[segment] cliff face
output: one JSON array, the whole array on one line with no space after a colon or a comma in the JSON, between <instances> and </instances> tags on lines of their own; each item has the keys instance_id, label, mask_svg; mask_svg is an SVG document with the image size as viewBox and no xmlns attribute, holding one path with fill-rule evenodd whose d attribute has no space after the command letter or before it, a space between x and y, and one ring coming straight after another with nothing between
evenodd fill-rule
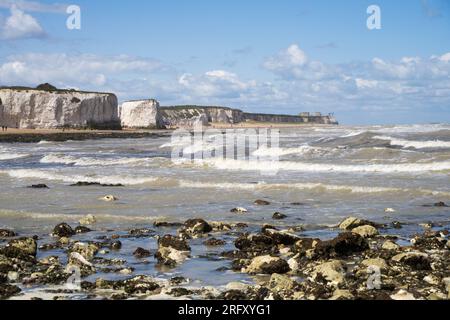
<instances>
[{"instance_id":1,"label":"cliff face","mask_svg":"<svg viewBox=\"0 0 450 320\"><path fill-rule=\"evenodd\" d=\"M145 100L124 102L119 108L119 116L123 127L134 128L161 128L161 118L159 110L159 104L156 100L150 99L152 100Z\"/></svg>"},{"instance_id":2,"label":"cliff face","mask_svg":"<svg viewBox=\"0 0 450 320\"><path fill-rule=\"evenodd\" d=\"M27 128L25 129L42 128L47 129L65 127L80 127L91 126L108 127L117 126L119 121L118 114L118 103L115 95L106 93L93 93L63 90L53 91L49 91L25 88L5 88L0 90L0 97L2 104L0 108L0 122L10 127Z\"/></svg>"},{"instance_id":3,"label":"cliff face","mask_svg":"<svg viewBox=\"0 0 450 320\"><path fill-rule=\"evenodd\" d=\"M300 116L288 115L278 115L264 114L248 113L244 113L245 120L255 121L259 122L278 123L302 123L334 125L339 124L334 117L330 115L317 115L319 116L311 115Z\"/></svg>"},{"instance_id":4,"label":"cliff face","mask_svg":"<svg viewBox=\"0 0 450 320\"><path fill-rule=\"evenodd\" d=\"M244 120L242 111L223 107L208 107L186 106L181 106L177 107L166 107L160 108L160 112L163 125L167 128L187 127L191 127L197 124L201 124L206 125L210 123L220 123L233 124L241 122Z\"/></svg>"}]
</instances>

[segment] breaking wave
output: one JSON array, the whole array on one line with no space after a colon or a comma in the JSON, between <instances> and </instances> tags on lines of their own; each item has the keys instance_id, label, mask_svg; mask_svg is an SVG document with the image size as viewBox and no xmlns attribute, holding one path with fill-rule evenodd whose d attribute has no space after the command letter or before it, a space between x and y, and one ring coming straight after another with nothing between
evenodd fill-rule
<instances>
[{"instance_id":1,"label":"breaking wave","mask_svg":"<svg viewBox=\"0 0 450 320\"><path fill-rule=\"evenodd\" d=\"M431 172L446 171L450 170L450 161L440 162L418 163L388 164L356 164L352 165L324 163L312 163L285 161L258 161L230 160L215 159L211 160L206 160L198 163L213 167L220 170L247 171L260 171L264 172L285 171L309 172L318 173L334 172L339 173L418 173Z\"/></svg>"},{"instance_id":2,"label":"breaking wave","mask_svg":"<svg viewBox=\"0 0 450 320\"><path fill-rule=\"evenodd\" d=\"M31 155L27 154L21 154L11 153L9 154L0 154L0 161L12 160L17 159L28 157Z\"/></svg>"},{"instance_id":3,"label":"breaking wave","mask_svg":"<svg viewBox=\"0 0 450 320\"><path fill-rule=\"evenodd\" d=\"M432 141L419 141L407 140L399 139L388 136L375 136L374 139L385 140L390 141L390 144L394 146L399 146L407 148L425 149L428 148L450 148L450 141L430 140Z\"/></svg>"},{"instance_id":4,"label":"breaking wave","mask_svg":"<svg viewBox=\"0 0 450 320\"><path fill-rule=\"evenodd\" d=\"M24 169L15 170L1 171L13 178L20 179L39 179L53 181L51 180L62 181L68 183L75 183L80 181L84 182L106 184L138 185L143 184L156 182L162 178L154 177L147 177L123 176L119 175L109 176L83 175L66 175L58 173L58 172L42 170Z\"/></svg>"},{"instance_id":5,"label":"breaking wave","mask_svg":"<svg viewBox=\"0 0 450 320\"><path fill-rule=\"evenodd\" d=\"M68 156L60 154L50 154L44 157L39 161L44 164L62 164L78 166L116 166L123 165L144 165L149 164L152 160L152 158L102 158L82 157L78 158L73 156Z\"/></svg>"},{"instance_id":6,"label":"breaking wave","mask_svg":"<svg viewBox=\"0 0 450 320\"><path fill-rule=\"evenodd\" d=\"M224 183L198 182L181 180L180 183L180 187L204 189L227 189L236 190L234 189L243 190L262 190L285 189L312 190L336 192L343 192L367 194L378 193L415 193L425 195L433 195L450 196L450 192L442 191L436 191L424 189L413 189L389 187L377 187L359 186L337 185L318 183L291 183L287 184L271 183L258 183L254 184L248 183Z\"/></svg>"}]
</instances>

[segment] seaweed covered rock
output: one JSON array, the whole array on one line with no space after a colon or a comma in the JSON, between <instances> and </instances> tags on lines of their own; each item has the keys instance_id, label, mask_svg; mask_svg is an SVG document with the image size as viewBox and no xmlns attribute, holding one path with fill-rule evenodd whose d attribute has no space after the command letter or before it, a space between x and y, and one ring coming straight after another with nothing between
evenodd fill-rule
<instances>
[{"instance_id":1,"label":"seaweed covered rock","mask_svg":"<svg viewBox=\"0 0 450 320\"><path fill-rule=\"evenodd\" d=\"M155 256L160 264L170 266L174 266L179 263L183 262L189 257L191 249L186 240L181 239L170 235L166 235L158 239L158 250Z\"/></svg>"},{"instance_id":2,"label":"seaweed covered rock","mask_svg":"<svg viewBox=\"0 0 450 320\"><path fill-rule=\"evenodd\" d=\"M290 271L289 265L284 259L267 255L268 256L260 256L253 259L250 264L245 270L246 273L253 274L270 274L270 275L275 273L280 274L284 274Z\"/></svg>"},{"instance_id":3,"label":"seaweed covered rock","mask_svg":"<svg viewBox=\"0 0 450 320\"><path fill-rule=\"evenodd\" d=\"M350 232L339 234L335 239L318 243L315 249L315 253L320 256L327 257L336 257L347 256L365 251L369 249L369 245L365 238L364 238L358 234Z\"/></svg>"},{"instance_id":4,"label":"seaweed covered rock","mask_svg":"<svg viewBox=\"0 0 450 320\"><path fill-rule=\"evenodd\" d=\"M71 226L66 223L62 223L58 225L53 229L53 235L59 237L70 237L76 234L76 233L72 228Z\"/></svg>"}]
</instances>

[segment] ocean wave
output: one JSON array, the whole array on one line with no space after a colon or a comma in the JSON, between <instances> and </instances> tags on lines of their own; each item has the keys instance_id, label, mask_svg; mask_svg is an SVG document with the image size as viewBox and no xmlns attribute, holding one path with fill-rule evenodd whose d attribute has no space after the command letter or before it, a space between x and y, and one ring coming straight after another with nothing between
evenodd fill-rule
<instances>
[{"instance_id":1,"label":"ocean wave","mask_svg":"<svg viewBox=\"0 0 450 320\"><path fill-rule=\"evenodd\" d=\"M441 162L419 163L387 164L357 164L351 165L323 163L312 163L285 161L256 161L234 160L212 159L210 160L198 161L197 163L201 165L206 165L220 170L247 171L275 172L278 171L293 171L304 172L325 173L329 172L344 173L418 173L431 172L446 171L450 170L450 161Z\"/></svg>"},{"instance_id":2,"label":"ocean wave","mask_svg":"<svg viewBox=\"0 0 450 320\"><path fill-rule=\"evenodd\" d=\"M312 190L322 191L343 192L366 194L377 193L410 193L426 195L431 195L450 196L450 192L429 190L425 189L414 189L390 187L377 187L361 186L337 185L318 183L287 183L283 184L277 183L244 183L222 182L215 183L213 182L206 182L190 181L180 180L180 187L188 188L209 189L220 189L243 190L262 190L285 189Z\"/></svg>"},{"instance_id":3,"label":"ocean wave","mask_svg":"<svg viewBox=\"0 0 450 320\"><path fill-rule=\"evenodd\" d=\"M85 216L81 214L71 214L49 213L44 213L23 211L5 210L0 210L0 217L23 218L43 220L52 220L59 221L76 222ZM135 222L150 223L161 219L165 219L167 217L161 216L149 216L144 215L140 216L134 215L126 216L128 215L101 214L95 214L95 217L98 223L102 223L114 221L125 222Z\"/></svg>"},{"instance_id":4,"label":"ocean wave","mask_svg":"<svg viewBox=\"0 0 450 320\"><path fill-rule=\"evenodd\" d=\"M423 149L432 148L450 148L450 141L431 140L427 141L422 141L406 140L395 138L388 136L375 136L374 139L377 139L390 141L390 144L394 146L399 146L407 148Z\"/></svg>"},{"instance_id":5,"label":"ocean wave","mask_svg":"<svg viewBox=\"0 0 450 320\"><path fill-rule=\"evenodd\" d=\"M9 153L5 154L0 154L0 161L4 161L18 159L27 157L31 156L28 154L24 154L12 153Z\"/></svg>"},{"instance_id":6,"label":"ocean wave","mask_svg":"<svg viewBox=\"0 0 450 320\"><path fill-rule=\"evenodd\" d=\"M323 154L333 150L327 150L324 148L314 147L307 145L302 146L293 148L272 148L262 147L257 150L253 152L253 156L259 157L274 156L282 156L296 154L308 155L315 154Z\"/></svg>"},{"instance_id":7,"label":"ocean wave","mask_svg":"<svg viewBox=\"0 0 450 320\"><path fill-rule=\"evenodd\" d=\"M6 174L13 178L20 179L37 179L62 181L68 183L75 183L80 181L84 182L106 184L138 185L142 184L158 182L162 178L152 177L146 177L124 176L119 175L109 176L83 175L67 175L52 171L45 170L23 169L19 169L15 170L0 171Z\"/></svg>"},{"instance_id":8,"label":"ocean wave","mask_svg":"<svg viewBox=\"0 0 450 320\"><path fill-rule=\"evenodd\" d=\"M107 158L77 157L60 154L50 154L43 157L39 162L46 164L62 164L80 166L103 166L136 165L144 165L149 164L152 160L152 158L117 158L115 159Z\"/></svg>"}]
</instances>

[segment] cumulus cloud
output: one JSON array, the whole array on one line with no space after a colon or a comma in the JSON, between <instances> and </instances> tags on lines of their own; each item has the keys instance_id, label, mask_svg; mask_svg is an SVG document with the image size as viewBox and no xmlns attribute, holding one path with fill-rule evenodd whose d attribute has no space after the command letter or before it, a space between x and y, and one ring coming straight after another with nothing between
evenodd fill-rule
<instances>
[{"instance_id":1,"label":"cumulus cloud","mask_svg":"<svg viewBox=\"0 0 450 320\"><path fill-rule=\"evenodd\" d=\"M4 20L0 26L0 38L6 40L12 40L32 38L41 38L47 36L44 30L36 19L30 15L21 10L17 6L12 6L10 10L10 16Z\"/></svg>"},{"instance_id":2,"label":"cumulus cloud","mask_svg":"<svg viewBox=\"0 0 450 320\"><path fill-rule=\"evenodd\" d=\"M19 0L0 0L0 8L5 8L9 9L14 6L19 9L24 11L33 12L38 12L59 13L65 13L66 9L68 5L59 3L49 4L39 2L35 1Z\"/></svg>"}]
</instances>

